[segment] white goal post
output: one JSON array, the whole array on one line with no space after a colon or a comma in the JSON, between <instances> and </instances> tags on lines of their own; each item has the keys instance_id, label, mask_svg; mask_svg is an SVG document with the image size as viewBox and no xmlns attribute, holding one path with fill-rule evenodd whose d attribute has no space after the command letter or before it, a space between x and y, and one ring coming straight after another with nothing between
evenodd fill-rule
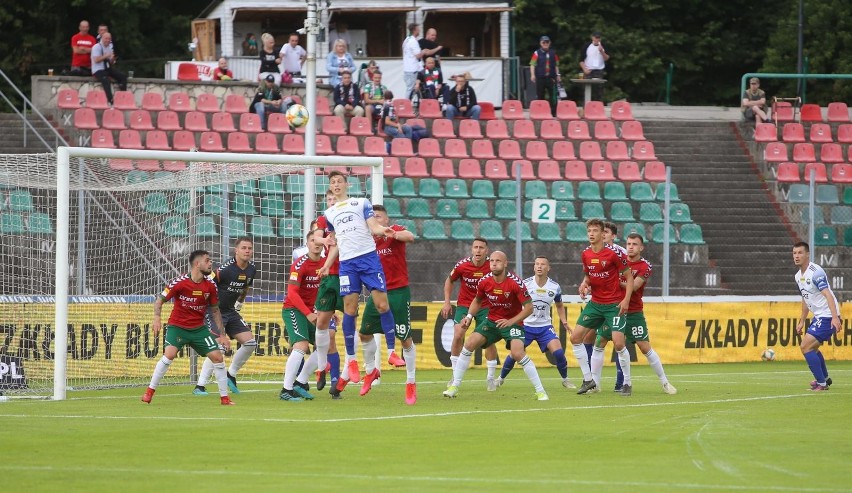
<instances>
[{"instance_id":1,"label":"white goal post","mask_svg":"<svg viewBox=\"0 0 852 493\"><path fill-rule=\"evenodd\" d=\"M98 173L87 173L85 180L81 175L90 163L114 160L177 162L188 164L183 170L173 173L171 191L185 191L192 195L197 188L214 183L232 184L244 180L279 174L303 173L304 199L301 231L303 236L315 214L316 201L315 192L316 169L326 167L371 167L366 186L374 203L381 203L384 188L383 161L381 157L349 157L160 151L66 147L60 147L56 154L55 183L56 191L55 305L55 354L53 364L53 400L66 399L68 354L63 348L68 347L68 332L60 329L69 326L69 290L72 260L69 255L73 235L71 230L72 192L83 193L90 189L99 187L109 193L121 193L126 190L144 193L144 184L125 185L116 180L99 183ZM116 207L117 211L130 215L124 208ZM185 270L185 266L180 264L175 268ZM6 172L0 162L0 173ZM141 264L148 259L135 259ZM99 169L109 171L105 164ZM289 258L283 268L289 268ZM113 223L117 231L121 227ZM78 224L79 229L87 226Z\"/></svg>"}]
</instances>

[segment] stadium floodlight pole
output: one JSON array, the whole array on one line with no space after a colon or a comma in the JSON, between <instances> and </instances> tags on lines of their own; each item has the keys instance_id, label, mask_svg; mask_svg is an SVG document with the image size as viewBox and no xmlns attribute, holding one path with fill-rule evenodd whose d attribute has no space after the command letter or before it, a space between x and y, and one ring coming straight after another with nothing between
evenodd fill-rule
<instances>
[{"instance_id":1,"label":"stadium floodlight pole","mask_svg":"<svg viewBox=\"0 0 852 493\"><path fill-rule=\"evenodd\" d=\"M307 16L304 23L304 29L307 35L307 49L305 66L306 70L306 87L305 102L309 117L305 134L305 156L315 156L317 123L316 100L317 85L316 80L316 50L317 44L316 40L319 29L319 24L317 16L317 0L307 0ZM316 185L316 172L314 168L305 169L304 178L304 193L303 238L309 230L311 221L316 217Z\"/></svg>"}]
</instances>

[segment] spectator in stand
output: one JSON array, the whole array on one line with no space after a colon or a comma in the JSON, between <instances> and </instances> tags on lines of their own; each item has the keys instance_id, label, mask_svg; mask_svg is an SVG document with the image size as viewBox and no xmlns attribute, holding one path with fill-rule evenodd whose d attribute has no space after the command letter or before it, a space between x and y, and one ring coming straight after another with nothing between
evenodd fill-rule
<instances>
[{"instance_id":1,"label":"spectator in stand","mask_svg":"<svg viewBox=\"0 0 852 493\"><path fill-rule=\"evenodd\" d=\"M434 57L426 58L424 69L419 72L415 84L414 92L419 93L422 98L429 99L438 99L443 93L443 76L440 68L436 66L436 61Z\"/></svg>"},{"instance_id":2,"label":"spectator in stand","mask_svg":"<svg viewBox=\"0 0 852 493\"><path fill-rule=\"evenodd\" d=\"M336 22L335 29L331 29L328 34L328 38L330 42L329 50L334 51L335 47L336 40L343 40L345 43L345 51L348 51L351 44L351 34L348 30L347 24L343 22Z\"/></svg>"},{"instance_id":3,"label":"spectator in stand","mask_svg":"<svg viewBox=\"0 0 852 493\"><path fill-rule=\"evenodd\" d=\"M258 56L259 53L257 40L255 34L251 33L247 33L245 38L242 44L242 56Z\"/></svg>"},{"instance_id":4,"label":"spectator in stand","mask_svg":"<svg viewBox=\"0 0 852 493\"><path fill-rule=\"evenodd\" d=\"M102 23L98 25L98 34L96 38L99 43L103 34L109 32L108 25Z\"/></svg>"},{"instance_id":5,"label":"spectator in stand","mask_svg":"<svg viewBox=\"0 0 852 493\"><path fill-rule=\"evenodd\" d=\"M334 42L333 51L328 53L326 69L329 75L329 83L333 88L340 84L341 75L345 72L351 72L355 70L355 64L352 56L348 53L346 40L338 39Z\"/></svg>"},{"instance_id":6,"label":"spectator in stand","mask_svg":"<svg viewBox=\"0 0 852 493\"><path fill-rule=\"evenodd\" d=\"M601 42L601 34L595 31L591 36L591 41L584 46L580 54L580 66L586 79L604 78L606 74L605 70L606 64L610 57ZM599 85L592 88L592 99L599 101L602 99L603 87Z\"/></svg>"},{"instance_id":7,"label":"spectator in stand","mask_svg":"<svg viewBox=\"0 0 852 493\"><path fill-rule=\"evenodd\" d=\"M82 20L79 25L79 32L71 37L72 57L70 75L75 76L88 76L92 75L91 68L91 52L97 41L89 32L90 26L88 20Z\"/></svg>"},{"instance_id":8,"label":"spectator in stand","mask_svg":"<svg viewBox=\"0 0 852 493\"><path fill-rule=\"evenodd\" d=\"M402 46L403 58L403 67L405 87L405 97L410 98L416 81L418 72L421 70L421 60L423 56L417 37L420 33L420 28L418 24L413 23L408 26L409 35L404 41Z\"/></svg>"},{"instance_id":9,"label":"spectator in stand","mask_svg":"<svg viewBox=\"0 0 852 493\"><path fill-rule=\"evenodd\" d=\"M440 67L440 58L443 47L436 42L437 36L437 32L435 28L428 28L424 37L418 41L420 47L422 51L422 58L433 57L435 60L435 65Z\"/></svg>"},{"instance_id":10,"label":"spectator in stand","mask_svg":"<svg viewBox=\"0 0 852 493\"><path fill-rule=\"evenodd\" d=\"M365 84L362 90L361 96L366 112L368 118L373 122L379 120L384 102L384 95L388 88L382 84L382 72L377 69L373 75L373 81Z\"/></svg>"},{"instance_id":11,"label":"spectator in stand","mask_svg":"<svg viewBox=\"0 0 852 493\"><path fill-rule=\"evenodd\" d=\"M455 86L449 89L446 102L446 118L451 120L458 116L479 120L481 108L477 103L476 95L474 89L469 85L468 81L471 77L469 72L462 73L451 76L455 81Z\"/></svg>"},{"instance_id":12,"label":"spectator in stand","mask_svg":"<svg viewBox=\"0 0 852 493\"><path fill-rule=\"evenodd\" d=\"M253 102L253 110L259 115L263 130L267 129L266 117L267 113L285 113L288 107L293 104L293 100L289 97L283 99L277 86L275 77L272 73L266 76L262 86L256 95Z\"/></svg>"},{"instance_id":13,"label":"spectator in stand","mask_svg":"<svg viewBox=\"0 0 852 493\"><path fill-rule=\"evenodd\" d=\"M110 78L114 79L119 85L119 89L123 91L127 89L127 76L112 67L117 58L113 51L111 34L105 31L101 36L100 42L95 44L91 52L91 65L94 77L99 80L103 87L110 105L112 105L113 101Z\"/></svg>"},{"instance_id":14,"label":"spectator in stand","mask_svg":"<svg viewBox=\"0 0 852 493\"><path fill-rule=\"evenodd\" d=\"M359 104L361 103L359 89L358 85L352 81L352 75L348 72L344 72L341 77L341 83L335 87L334 96L335 107L333 111L336 116L343 118L346 116L352 117L353 116L359 117L364 115L364 108Z\"/></svg>"},{"instance_id":15,"label":"spectator in stand","mask_svg":"<svg viewBox=\"0 0 852 493\"><path fill-rule=\"evenodd\" d=\"M540 100L545 100L545 92L547 92L546 100L550 103L552 115L555 117L558 97L557 92L557 82L561 81L558 65L559 58L556 52L551 46L551 41L549 37L545 35L540 37L540 46L533 54L530 63L530 79L535 84L536 90L536 98Z\"/></svg>"},{"instance_id":16,"label":"spectator in stand","mask_svg":"<svg viewBox=\"0 0 852 493\"><path fill-rule=\"evenodd\" d=\"M218 66L213 72L213 80L218 81L230 81L234 79L233 72L228 68L228 64L227 60L223 57L218 60Z\"/></svg>"},{"instance_id":17,"label":"spectator in stand","mask_svg":"<svg viewBox=\"0 0 852 493\"><path fill-rule=\"evenodd\" d=\"M363 87L368 83L372 82L375 72L379 70L379 66L375 60L371 60L367 63L362 63L361 68L359 72L358 82L359 86Z\"/></svg>"},{"instance_id":18,"label":"spectator in stand","mask_svg":"<svg viewBox=\"0 0 852 493\"><path fill-rule=\"evenodd\" d=\"M393 108L393 94L391 90L386 90L383 96L384 100L381 112L384 132L387 136L388 152L390 152L390 144L392 139L401 137L405 138L412 139L415 144L421 139L428 136L428 130L424 127L417 125L414 126L402 124L398 119Z\"/></svg>"},{"instance_id":19,"label":"spectator in stand","mask_svg":"<svg viewBox=\"0 0 852 493\"><path fill-rule=\"evenodd\" d=\"M272 75L276 86L280 85L281 81L281 76L279 66L281 62L281 58L276 56L274 45L275 41L273 36L267 32L261 35L262 46L259 56L261 62L258 77L258 81L263 81L267 80L268 76Z\"/></svg>"},{"instance_id":20,"label":"spectator in stand","mask_svg":"<svg viewBox=\"0 0 852 493\"><path fill-rule=\"evenodd\" d=\"M766 99L765 92L759 88L759 79L756 77L752 77L749 82L749 87L743 95L741 108L745 119L759 124L765 121L769 120L766 110Z\"/></svg>"},{"instance_id":21,"label":"spectator in stand","mask_svg":"<svg viewBox=\"0 0 852 493\"><path fill-rule=\"evenodd\" d=\"M289 78L291 83L293 78L301 76L302 66L306 59L306 52L304 48L299 45L299 35L291 32L288 43L283 45L279 55L283 60L284 76L285 81Z\"/></svg>"}]
</instances>

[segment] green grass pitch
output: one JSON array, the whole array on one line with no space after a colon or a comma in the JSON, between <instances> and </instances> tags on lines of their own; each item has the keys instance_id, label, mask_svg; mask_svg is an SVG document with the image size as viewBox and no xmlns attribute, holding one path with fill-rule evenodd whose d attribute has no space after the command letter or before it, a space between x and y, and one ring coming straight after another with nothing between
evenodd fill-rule
<instances>
[{"instance_id":1,"label":"green grass pitch","mask_svg":"<svg viewBox=\"0 0 852 493\"><path fill-rule=\"evenodd\" d=\"M391 491L396 493L427 491L584 491L605 492L738 491L843 492L852 490L848 467L851 454L852 362L828 361L834 384L830 392L814 393L806 390L811 377L803 361L743 364L669 365L666 369L679 394L666 396L648 366L634 367L634 395L626 398L612 393L613 367L604 369L604 392L583 397L562 388L554 368L540 369L551 400L539 403L522 371L516 368L498 392L485 392L484 370L469 370L457 399L441 397L450 371L420 371L417 406L409 407L403 401L404 370L386 371L381 384L363 398L352 385L338 402L317 391L315 401L295 403L278 400L278 384L243 385L233 407L221 407L215 393L203 398L191 394L192 387L161 386L150 406L140 402L141 388L74 393L65 402L21 401L0 402L0 440L4 453L0 465L1 491L34 492L304 491ZM576 368L569 369L571 377L579 381Z\"/></svg>"}]
</instances>

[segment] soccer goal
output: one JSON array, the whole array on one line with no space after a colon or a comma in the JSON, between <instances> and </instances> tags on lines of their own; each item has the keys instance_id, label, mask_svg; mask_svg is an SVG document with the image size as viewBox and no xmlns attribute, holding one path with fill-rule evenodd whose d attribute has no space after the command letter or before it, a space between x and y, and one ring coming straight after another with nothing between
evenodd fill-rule
<instances>
[{"instance_id":1,"label":"soccer goal","mask_svg":"<svg viewBox=\"0 0 852 493\"><path fill-rule=\"evenodd\" d=\"M162 333L155 339L150 330L153 315L152 302L168 280L188 270L187 256L191 250L206 249L217 263L231 257L233 240L246 235L254 240L254 260L259 272L242 313L255 334L259 349L240 374L244 380L279 378L286 356L287 344L280 315L293 248L302 244L307 225L324 207L324 195L329 185L326 173L334 169L350 173L350 194L381 203L384 189L382 158L152 151L61 147L56 154L0 155L0 319L0 399L19 397L65 399L66 391L144 385L163 349ZM169 373L170 383L190 383L194 367L188 354L181 354ZM164 321L172 304L164 306Z\"/></svg>"}]
</instances>

